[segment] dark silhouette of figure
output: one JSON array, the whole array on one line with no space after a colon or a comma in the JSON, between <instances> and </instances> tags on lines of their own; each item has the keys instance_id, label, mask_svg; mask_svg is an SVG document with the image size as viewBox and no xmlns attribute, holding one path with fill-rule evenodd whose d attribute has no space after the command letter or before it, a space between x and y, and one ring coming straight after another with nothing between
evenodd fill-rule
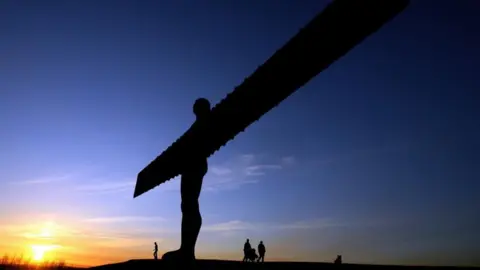
<instances>
[{"instance_id":1,"label":"dark silhouette of figure","mask_svg":"<svg viewBox=\"0 0 480 270\"><path fill-rule=\"evenodd\" d=\"M244 262L248 261L249 257L249 253L251 249L251 245L250 244L249 239L246 239L246 241L244 245L243 252L244 250L244 257L242 261Z\"/></svg>"},{"instance_id":2,"label":"dark silhouette of figure","mask_svg":"<svg viewBox=\"0 0 480 270\"><path fill-rule=\"evenodd\" d=\"M342 264L342 256L341 255L337 255L337 257L334 262L336 264Z\"/></svg>"},{"instance_id":3,"label":"dark silhouette of figure","mask_svg":"<svg viewBox=\"0 0 480 270\"><path fill-rule=\"evenodd\" d=\"M153 255L155 260L159 259L158 258L157 256L158 254L158 246L156 242L154 242L154 250Z\"/></svg>"},{"instance_id":4,"label":"dark silhouette of figure","mask_svg":"<svg viewBox=\"0 0 480 270\"><path fill-rule=\"evenodd\" d=\"M263 241L260 241L259 246L258 244L258 249L259 255L258 262L264 262L264 258L266 250L265 245L264 246Z\"/></svg>"},{"instance_id":5,"label":"dark silhouette of figure","mask_svg":"<svg viewBox=\"0 0 480 270\"><path fill-rule=\"evenodd\" d=\"M251 248L248 253L248 261L253 262L255 262L257 260L258 256L255 249L253 248Z\"/></svg>"},{"instance_id":6,"label":"dark silhouette of figure","mask_svg":"<svg viewBox=\"0 0 480 270\"><path fill-rule=\"evenodd\" d=\"M181 236L181 244L180 249L165 253L162 258L167 260L171 259L185 261L195 261L195 247L202 223L202 219L199 207L199 198L201 191L203 179L208 170L208 165L203 144L198 144L193 146L183 160L182 166L183 166L181 178L181 207L182 213ZM208 120L210 112L210 104L207 99L201 98L196 100L193 107L193 111L196 116L196 120L193 125L198 125ZM200 141L208 139L208 134L204 131L200 131ZM200 125L201 128L206 125Z\"/></svg>"},{"instance_id":7,"label":"dark silhouette of figure","mask_svg":"<svg viewBox=\"0 0 480 270\"><path fill-rule=\"evenodd\" d=\"M216 135L212 140L208 150L203 148L208 144L198 143L189 150L189 154L181 157L183 164L175 164L178 160L177 153L184 154L184 149L179 149L186 140L191 140L193 136L181 136L178 142L171 145L173 150L164 152L166 159L158 158L155 164L146 168L153 168L146 171L145 176L141 178L163 183L174 176L181 175L182 220L180 249L165 253L162 258L195 259L195 246L202 222L198 202L204 176L208 169L206 154L217 150L255 121L272 109L353 48L365 38L374 32L405 8L408 4L407 0L381 1L390 4L375 5L376 1L365 1L364 6L357 12L351 12L352 8L361 7L354 1L334 1L327 7L326 12L322 12L313 19L296 35L292 38L239 86L216 106L215 113L216 117L227 117L232 124L227 125L225 121L216 121L224 125L217 127ZM198 99L193 106L196 117L195 125L205 120L210 113L210 103L205 99ZM356 27L343 28L342 43L336 38L338 25L347 20L353 20L357 22ZM144 181L137 181L134 198L154 187L153 186L142 188ZM165 171L160 165L171 164L173 159L173 167L160 174L154 171ZM244 110L238 110L239 105L249 107L243 114L236 113ZM208 138L206 132L199 132L199 137ZM316 35L321 28L323 35L320 39ZM303 61L300 69L297 61ZM251 99L261 95L263 99ZM193 135L197 141L197 134ZM274 88L278 91L269 91Z\"/></svg>"}]
</instances>

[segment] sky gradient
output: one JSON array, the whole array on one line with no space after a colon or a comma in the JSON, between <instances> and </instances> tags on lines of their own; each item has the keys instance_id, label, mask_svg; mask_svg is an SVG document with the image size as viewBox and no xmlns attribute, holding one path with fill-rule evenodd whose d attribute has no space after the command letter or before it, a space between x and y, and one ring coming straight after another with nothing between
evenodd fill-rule
<instances>
[{"instance_id":1,"label":"sky gradient","mask_svg":"<svg viewBox=\"0 0 480 270\"><path fill-rule=\"evenodd\" d=\"M331 261L340 253L347 263L480 265L480 193L480 112L479 47L480 5L478 1L452 1L414 0L408 9L266 115L209 160L210 169L205 179L201 202L204 223L197 246L198 258L241 259L244 239L249 237L255 247L262 239L267 247L266 260ZM136 198L132 198L137 173L187 129L194 120L192 105L196 98L205 97L217 103L326 5L328 1L122 1L23 1L3 0L0 7L0 253L34 255L34 248L47 248L46 258L59 258L75 264L92 265L151 256L154 241L159 242L159 253L178 247L180 238L180 199L178 178Z\"/></svg>"}]
</instances>

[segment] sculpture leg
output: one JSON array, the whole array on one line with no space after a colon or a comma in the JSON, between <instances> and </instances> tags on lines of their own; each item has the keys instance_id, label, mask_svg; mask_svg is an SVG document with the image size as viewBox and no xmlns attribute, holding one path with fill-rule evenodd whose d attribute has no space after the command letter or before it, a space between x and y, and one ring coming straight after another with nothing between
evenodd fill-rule
<instances>
[{"instance_id":1,"label":"sculpture leg","mask_svg":"<svg viewBox=\"0 0 480 270\"><path fill-rule=\"evenodd\" d=\"M162 259L171 260L195 260L195 246L200 230L202 222L199 206L199 202L198 202L203 182L203 178L207 171L206 165L202 170L191 170L184 173L181 178L181 204L182 214L181 237L181 246L179 250L168 252L163 255Z\"/></svg>"},{"instance_id":2,"label":"sculpture leg","mask_svg":"<svg viewBox=\"0 0 480 270\"><path fill-rule=\"evenodd\" d=\"M204 174L200 173L198 174L186 174L182 175L181 186L181 196L182 201L181 205L182 211L181 246L180 249L185 252L188 257L195 257L195 247L202 223L202 219L199 206L199 200Z\"/></svg>"}]
</instances>

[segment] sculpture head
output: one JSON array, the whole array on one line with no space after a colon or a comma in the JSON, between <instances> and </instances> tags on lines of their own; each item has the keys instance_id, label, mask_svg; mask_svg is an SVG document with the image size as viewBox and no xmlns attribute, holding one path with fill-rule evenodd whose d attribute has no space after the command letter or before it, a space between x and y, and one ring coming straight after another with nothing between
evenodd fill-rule
<instances>
[{"instance_id":1,"label":"sculpture head","mask_svg":"<svg viewBox=\"0 0 480 270\"><path fill-rule=\"evenodd\" d=\"M210 103L207 99L203 98L200 98L196 100L193 106L193 111L197 118L203 118L209 114L211 109L210 108Z\"/></svg>"}]
</instances>

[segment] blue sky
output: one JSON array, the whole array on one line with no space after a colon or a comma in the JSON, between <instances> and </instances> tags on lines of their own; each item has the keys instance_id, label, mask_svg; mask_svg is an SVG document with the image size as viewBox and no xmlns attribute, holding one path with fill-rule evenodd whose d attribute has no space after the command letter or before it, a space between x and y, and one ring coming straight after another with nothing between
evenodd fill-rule
<instances>
[{"instance_id":1,"label":"blue sky","mask_svg":"<svg viewBox=\"0 0 480 270\"><path fill-rule=\"evenodd\" d=\"M346 262L480 265L474 255L480 253L479 177L480 123L478 65L479 61L478 6L477 1L412 1L408 9L240 135L209 160L210 169L205 179L201 202L204 223L197 248L200 257L240 259L243 242L248 236L256 246L261 239L267 246L267 259L331 261L340 253ZM57 246L56 255L78 263L94 264L149 256L155 239L161 251L178 247L180 216L179 181L176 179L132 200L136 174L187 129L195 119L190 108L197 97L206 97L214 104L227 94L326 5L328 1L138 1L7 1L0 2L0 123L2 127L0 145L0 229L8 244L0 244L0 252L28 252L28 245L35 241ZM57 235L46 239L31 236L46 226ZM111 252L107 256L92 251L107 247Z\"/></svg>"}]
</instances>

